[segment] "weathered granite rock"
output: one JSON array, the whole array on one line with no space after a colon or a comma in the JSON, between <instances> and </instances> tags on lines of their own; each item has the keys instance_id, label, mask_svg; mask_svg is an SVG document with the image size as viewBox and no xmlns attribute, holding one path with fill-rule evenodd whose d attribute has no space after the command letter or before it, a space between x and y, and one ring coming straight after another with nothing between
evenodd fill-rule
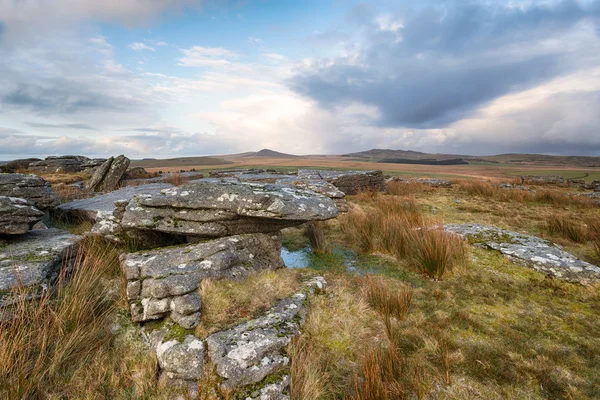
<instances>
[{"instance_id":1,"label":"weathered granite rock","mask_svg":"<svg viewBox=\"0 0 600 400\"><path fill-rule=\"evenodd\" d=\"M30 230L34 225L42 220L44 216L44 213L32 206L24 199L4 196L0 196L0 235L18 235L23 234Z\"/></svg>"},{"instance_id":2,"label":"weathered granite rock","mask_svg":"<svg viewBox=\"0 0 600 400\"><path fill-rule=\"evenodd\" d=\"M172 319L183 327L188 329L197 326L200 317L201 301L197 290L201 280L206 278L219 279L225 278L236 279L244 278L248 273L265 269L275 269L283 267L283 262L280 256L281 242L281 234L249 234L218 239L205 242L122 255L120 260L127 279L127 295L133 320L137 322L163 318L170 315Z\"/></svg>"},{"instance_id":3,"label":"weathered granite rock","mask_svg":"<svg viewBox=\"0 0 600 400\"><path fill-rule=\"evenodd\" d=\"M26 159L19 159L6 162L0 165L0 172L10 173L14 173L19 170L23 170L27 169L29 165L33 162L42 161L41 159L37 158L28 158Z\"/></svg>"},{"instance_id":4,"label":"weathered granite rock","mask_svg":"<svg viewBox=\"0 0 600 400\"><path fill-rule=\"evenodd\" d=\"M313 170L298 170L298 177L300 178L323 179L332 184L347 195L353 195L363 191L385 191L385 179L382 170L368 171L337 171L321 170L317 171Z\"/></svg>"},{"instance_id":5,"label":"weathered granite rock","mask_svg":"<svg viewBox=\"0 0 600 400\"><path fill-rule=\"evenodd\" d=\"M284 185L248 183L230 181L226 182L206 179L190 184L161 191L161 195L139 195L134 197L127 207L121 223L124 229L144 229L184 235L204 237L221 237L243 233L272 232L288 227L295 226L311 220L325 220L337 217L338 211L331 199L313 192L299 189Z\"/></svg>"},{"instance_id":6,"label":"weathered granite rock","mask_svg":"<svg viewBox=\"0 0 600 400\"><path fill-rule=\"evenodd\" d=\"M123 179L129 179L127 180L136 179L148 179L156 177L157 174L149 172L142 167L135 167L128 169L125 173Z\"/></svg>"},{"instance_id":7,"label":"weathered granite rock","mask_svg":"<svg viewBox=\"0 0 600 400\"><path fill-rule=\"evenodd\" d=\"M105 161L94 173L92 177L86 186L86 191L95 191L102 182L112 163L115 158L111 157Z\"/></svg>"},{"instance_id":8,"label":"weathered granite rock","mask_svg":"<svg viewBox=\"0 0 600 400\"><path fill-rule=\"evenodd\" d=\"M451 224L444 227L446 231L456 233L464 237L472 238L492 249L499 251L513 261L524 266L565 281L587 284L600 281L600 267L585 262L562 250L557 246L546 240L494 227L476 224L467 224L459 225Z\"/></svg>"},{"instance_id":9,"label":"weathered granite rock","mask_svg":"<svg viewBox=\"0 0 600 400\"><path fill-rule=\"evenodd\" d=\"M244 400L289 400L290 398L289 394L290 380L290 375L284 375L281 379L274 383L266 385L259 390L255 393L253 393L248 397Z\"/></svg>"},{"instance_id":10,"label":"weathered granite rock","mask_svg":"<svg viewBox=\"0 0 600 400\"><path fill-rule=\"evenodd\" d=\"M129 166L130 162L129 158L125 157L124 155L120 155L115 158L112 162L109 169L104 177L102 181L101 186L102 191L107 192L112 191L116 189L118 184Z\"/></svg>"},{"instance_id":11,"label":"weathered granite rock","mask_svg":"<svg viewBox=\"0 0 600 400\"><path fill-rule=\"evenodd\" d=\"M36 175L26 174L0 174L0 196L16 197L25 199L31 205L42 211L48 210L60 204L60 200L48 182L42 178Z\"/></svg>"},{"instance_id":12,"label":"weathered granite rock","mask_svg":"<svg viewBox=\"0 0 600 400\"><path fill-rule=\"evenodd\" d=\"M434 187L440 187L449 188L453 186L450 180L443 179L429 178L405 177L392 177L387 180L387 182L414 183L423 184L428 185Z\"/></svg>"},{"instance_id":13,"label":"weathered granite rock","mask_svg":"<svg viewBox=\"0 0 600 400\"><path fill-rule=\"evenodd\" d=\"M11 238L0 248L0 292L5 292L20 284L27 287L39 285L43 290L52 284L59 275L61 268L71 268L73 262L80 237L58 229L48 229L44 230L34 230L22 235Z\"/></svg>"},{"instance_id":14,"label":"weathered granite rock","mask_svg":"<svg viewBox=\"0 0 600 400\"><path fill-rule=\"evenodd\" d=\"M66 155L68 156L51 156L42 161L38 161L30 163L27 169L29 171L41 173L58 172L78 172L88 168L92 168L101 164L105 160L101 159L89 159L88 157L82 156Z\"/></svg>"},{"instance_id":15,"label":"weathered granite rock","mask_svg":"<svg viewBox=\"0 0 600 400\"><path fill-rule=\"evenodd\" d=\"M150 193L159 194L161 190L171 188L174 186L163 182L154 184L126 187L120 189L106 194L100 195L90 198L77 200L62 204L54 209L52 213L55 218L66 221L71 220L88 220L95 223L112 216L117 207L115 205L115 201L126 201L127 203L137 194L143 194Z\"/></svg>"},{"instance_id":16,"label":"weathered granite rock","mask_svg":"<svg viewBox=\"0 0 600 400\"><path fill-rule=\"evenodd\" d=\"M226 389L235 389L243 386L257 383L288 365L289 359L284 353L285 348L290 342L292 337L300 333L299 329L305 317L307 293L299 292L288 298L282 300L270 309L264 316L254 319L228 330L215 333L207 337L208 354L216 369L217 374L223 379L222 387ZM313 279L307 284L309 292L325 288L326 282L321 276Z\"/></svg>"}]
</instances>

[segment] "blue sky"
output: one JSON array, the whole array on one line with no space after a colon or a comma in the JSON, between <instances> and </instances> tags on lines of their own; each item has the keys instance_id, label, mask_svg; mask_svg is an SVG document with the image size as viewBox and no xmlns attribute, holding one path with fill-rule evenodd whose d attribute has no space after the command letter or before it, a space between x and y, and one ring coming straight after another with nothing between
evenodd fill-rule
<instances>
[{"instance_id":1,"label":"blue sky","mask_svg":"<svg viewBox=\"0 0 600 400\"><path fill-rule=\"evenodd\" d=\"M67 154L102 156L124 153L134 158L237 153L268 148L298 154L338 154L375 148L397 148L431 152L471 154L494 154L506 152L600 155L600 0L372 1L320 1L242 0L236 1L148 0L0 0L0 159Z\"/></svg>"}]
</instances>

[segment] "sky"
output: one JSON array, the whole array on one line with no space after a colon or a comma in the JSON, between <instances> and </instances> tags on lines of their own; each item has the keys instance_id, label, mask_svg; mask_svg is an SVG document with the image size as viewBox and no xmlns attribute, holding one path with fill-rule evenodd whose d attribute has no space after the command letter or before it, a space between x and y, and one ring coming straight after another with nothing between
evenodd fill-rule
<instances>
[{"instance_id":1,"label":"sky","mask_svg":"<svg viewBox=\"0 0 600 400\"><path fill-rule=\"evenodd\" d=\"M163 158L240 153L265 148L296 154L341 154L375 148L409 149L423 152L486 155L512 152L600 156L600 0L449 0L371 1L333 0L0 0L0 160L70 154L104 157L123 153L133 158Z\"/></svg>"}]
</instances>

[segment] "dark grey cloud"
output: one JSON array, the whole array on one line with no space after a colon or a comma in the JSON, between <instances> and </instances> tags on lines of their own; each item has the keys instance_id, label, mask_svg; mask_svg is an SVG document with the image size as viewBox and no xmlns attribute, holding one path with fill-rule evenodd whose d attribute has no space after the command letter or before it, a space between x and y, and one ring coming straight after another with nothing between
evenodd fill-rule
<instances>
[{"instance_id":1,"label":"dark grey cloud","mask_svg":"<svg viewBox=\"0 0 600 400\"><path fill-rule=\"evenodd\" d=\"M77 123L61 124L49 124L45 123L27 122L26 124L31 127L35 128L50 129L66 129L89 130L98 130L94 127L86 124Z\"/></svg>"},{"instance_id":2,"label":"dark grey cloud","mask_svg":"<svg viewBox=\"0 0 600 400\"><path fill-rule=\"evenodd\" d=\"M482 105L505 94L530 88L574 69L573 59L581 58L580 64L585 63L585 42L561 42L562 38L580 28L583 22L598 24L600 17L600 1L595 0L584 5L571 0L556 3L521 8L500 6L493 3L447 2L442 6L422 8L416 11L401 10L379 18L369 6L362 5L354 11L352 19L365 32L366 44L357 54L317 62L311 67L300 70L290 82L290 87L298 93L312 98L328 108L354 102L376 106L382 114L378 122L382 126L424 128L439 128L470 115Z\"/></svg>"}]
</instances>

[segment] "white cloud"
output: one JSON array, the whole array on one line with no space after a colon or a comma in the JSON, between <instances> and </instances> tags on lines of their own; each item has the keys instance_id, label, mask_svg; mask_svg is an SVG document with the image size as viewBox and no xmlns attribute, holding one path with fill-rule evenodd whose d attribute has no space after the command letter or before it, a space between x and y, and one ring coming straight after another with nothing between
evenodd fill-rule
<instances>
[{"instance_id":1,"label":"white cloud","mask_svg":"<svg viewBox=\"0 0 600 400\"><path fill-rule=\"evenodd\" d=\"M264 44L264 41L262 39L254 37L248 37L248 43L253 44Z\"/></svg>"},{"instance_id":2,"label":"white cloud","mask_svg":"<svg viewBox=\"0 0 600 400\"><path fill-rule=\"evenodd\" d=\"M139 42L133 42L135 43L131 43L129 46L132 50L140 52L143 51L150 51L154 52L156 51L154 47L148 46L146 44Z\"/></svg>"},{"instance_id":3,"label":"white cloud","mask_svg":"<svg viewBox=\"0 0 600 400\"><path fill-rule=\"evenodd\" d=\"M230 60L237 58L237 54L223 48L216 48L195 46L189 49L180 49L184 56L178 60L178 65L189 67L211 67L222 66L230 64Z\"/></svg>"}]
</instances>

